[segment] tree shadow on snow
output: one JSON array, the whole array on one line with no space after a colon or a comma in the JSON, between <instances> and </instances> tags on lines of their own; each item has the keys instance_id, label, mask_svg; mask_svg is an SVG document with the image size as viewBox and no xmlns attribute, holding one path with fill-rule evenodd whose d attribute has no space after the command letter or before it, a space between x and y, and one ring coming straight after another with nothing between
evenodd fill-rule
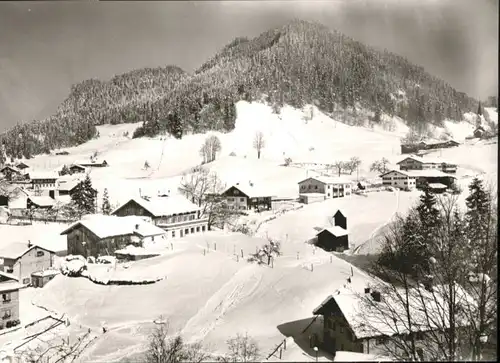
<instances>
[{"instance_id":1,"label":"tree shadow on snow","mask_svg":"<svg viewBox=\"0 0 500 363\"><path fill-rule=\"evenodd\" d=\"M304 353L304 356L314 360L316 357L316 353L313 348L314 340L313 335L315 335L319 338L322 334L323 328L323 321L321 317L315 318L314 316L309 318L293 321L278 325L277 328L286 338L291 337L297 346L301 348ZM333 360L333 355L320 349L322 348L318 345L318 357L325 357L328 359Z\"/></svg>"}]
</instances>

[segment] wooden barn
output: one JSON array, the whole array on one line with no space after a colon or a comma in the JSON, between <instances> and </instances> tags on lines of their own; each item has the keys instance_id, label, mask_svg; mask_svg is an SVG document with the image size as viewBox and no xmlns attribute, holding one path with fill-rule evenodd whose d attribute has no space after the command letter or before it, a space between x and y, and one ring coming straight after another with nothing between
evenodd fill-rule
<instances>
[{"instance_id":1,"label":"wooden barn","mask_svg":"<svg viewBox=\"0 0 500 363\"><path fill-rule=\"evenodd\" d=\"M419 145L417 144L401 144L401 154L412 154L418 152L420 149Z\"/></svg>"},{"instance_id":2,"label":"wooden barn","mask_svg":"<svg viewBox=\"0 0 500 363\"><path fill-rule=\"evenodd\" d=\"M62 232L61 235L67 235L68 254L97 257L105 255L112 255L115 250L120 250L130 244L142 247L145 242L151 242L160 241L166 239L166 232L162 229L150 223L146 222L144 218L133 216L121 217L101 215L92 215L73 224Z\"/></svg>"},{"instance_id":3,"label":"wooden barn","mask_svg":"<svg viewBox=\"0 0 500 363\"><path fill-rule=\"evenodd\" d=\"M334 221L334 226L326 228L317 234L317 239L316 246L320 247L326 251L331 251L342 252L349 248L347 225L347 220L345 216L338 210L333 217Z\"/></svg>"}]
</instances>

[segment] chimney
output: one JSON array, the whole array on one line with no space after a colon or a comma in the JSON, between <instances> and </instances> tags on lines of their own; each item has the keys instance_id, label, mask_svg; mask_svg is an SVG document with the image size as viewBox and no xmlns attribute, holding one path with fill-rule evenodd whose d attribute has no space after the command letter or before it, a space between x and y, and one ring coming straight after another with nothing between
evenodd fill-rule
<instances>
[{"instance_id":1,"label":"chimney","mask_svg":"<svg viewBox=\"0 0 500 363\"><path fill-rule=\"evenodd\" d=\"M249 181L249 185L253 187L253 185L252 181Z\"/></svg>"},{"instance_id":2,"label":"chimney","mask_svg":"<svg viewBox=\"0 0 500 363\"><path fill-rule=\"evenodd\" d=\"M373 291L371 294L372 297L375 302L381 302L381 293L378 291Z\"/></svg>"},{"instance_id":3,"label":"chimney","mask_svg":"<svg viewBox=\"0 0 500 363\"><path fill-rule=\"evenodd\" d=\"M32 244L30 240L28 240L28 248L32 247Z\"/></svg>"},{"instance_id":4,"label":"chimney","mask_svg":"<svg viewBox=\"0 0 500 363\"><path fill-rule=\"evenodd\" d=\"M364 292L365 294L369 294L371 291L370 287L365 287Z\"/></svg>"}]
</instances>

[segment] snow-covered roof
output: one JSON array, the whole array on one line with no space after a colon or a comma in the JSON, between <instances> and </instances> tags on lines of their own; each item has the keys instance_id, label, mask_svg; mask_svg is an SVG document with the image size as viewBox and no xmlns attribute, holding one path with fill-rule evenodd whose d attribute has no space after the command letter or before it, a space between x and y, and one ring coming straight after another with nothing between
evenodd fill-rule
<instances>
[{"instance_id":1,"label":"snow-covered roof","mask_svg":"<svg viewBox=\"0 0 500 363\"><path fill-rule=\"evenodd\" d=\"M53 276L59 274L60 272L59 270L55 269L46 269L48 270L39 271L32 273L32 276L41 277L49 276Z\"/></svg>"},{"instance_id":2,"label":"snow-covered roof","mask_svg":"<svg viewBox=\"0 0 500 363\"><path fill-rule=\"evenodd\" d=\"M398 173L406 176L410 176L410 173L408 171L402 170L398 170L395 169L388 171L378 176L381 177L382 177L388 174L393 173Z\"/></svg>"},{"instance_id":3,"label":"snow-covered roof","mask_svg":"<svg viewBox=\"0 0 500 363\"><path fill-rule=\"evenodd\" d=\"M29 247L28 243L20 242L14 242L7 245L0 249L0 258L17 259L21 257L28 252L34 248L39 248L51 253L55 253L54 252L38 245L32 244Z\"/></svg>"},{"instance_id":4,"label":"snow-covered roof","mask_svg":"<svg viewBox=\"0 0 500 363\"><path fill-rule=\"evenodd\" d=\"M32 203L42 207L47 206L51 206L55 205L56 201L50 197L48 196L29 196L29 201L30 199Z\"/></svg>"},{"instance_id":5,"label":"snow-covered roof","mask_svg":"<svg viewBox=\"0 0 500 363\"><path fill-rule=\"evenodd\" d=\"M339 226L334 226L323 229L321 232L320 232L317 234L321 233L326 230L327 231L331 234L336 237L339 237L344 236L348 234L348 231L345 229Z\"/></svg>"},{"instance_id":6,"label":"snow-covered roof","mask_svg":"<svg viewBox=\"0 0 500 363\"><path fill-rule=\"evenodd\" d=\"M428 185L429 187L434 189L434 188L436 189L447 188L447 186L441 183L429 183Z\"/></svg>"},{"instance_id":7,"label":"snow-covered roof","mask_svg":"<svg viewBox=\"0 0 500 363\"><path fill-rule=\"evenodd\" d=\"M440 164L447 163L447 161L442 159L427 157L424 158L420 156L412 155L406 157L397 163L396 164L398 165L409 159L416 161L423 164Z\"/></svg>"},{"instance_id":8,"label":"snow-covered roof","mask_svg":"<svg viewBox=\"0 0 500 363\"><path fill-rule=\"evenodd\" d=\"M313 179L318 181L324 184L351 184L354 182L350 180L345 178L340 177L324 176L313 176L315 177L310 177L303 180L298 183L299 184L300 184L308 180Z\"/></svg>"},{"instance_id":9,"label":"snow-covered roof","mask_svg":"<svg viewBox=\"0 0 500 363\"><path fill-rule=\"evenodd\" d=\"M199 211L201 209L182 195L171 195L173 196L152 197L147 200L143 198L139 197L132 198L128 201L113 211L111 214L115 214L120 209L129 202L133 201L152 214L154 217L169 216L176 214L195 212Z\"/></svg>"},{"instance_id":10,"label":"snow-covered roof","mask_svg":"<svg viewBox=\"0 0 500 363\"><path fill-rule=\"evenodd\" d=\"M4 279L16 281L19 281L19 278L16 276L10 273L5 272L0 270L0 277L4 277Z\"/></svg>"},{"instance_id":11,"label":"snow-covered roof","mask_svg":"<svg viewBox=\"0 0 500 363\"><path fill-rule=\"evenodd\" d=\"M137 216L127 216L123 217L102 215L91 215L75 223L60 233L62 235L67 234L79 226L83 226L89 230L101 239L116 236L129 235L136 234L142 237L161 235L166 233L164 230L152 224L145 221L144 218Z\"/></svg>"},{"instance_id":12,"label":"snow-covered roof","mask_svg":"<svg viewBox=\"0 0 500 363\"><path fill-rule=\"evenodd\" d=\"M228 187L224 193L233 187L239 190L250 198L267 197L271 197L275 196L275 192L265 185L261 184L257 185L249 182L247 183L240 182L233 185L229 188Z\"/></svg>"},{"instance_id":13,"label":"snow-covered roof","mask_svg":"<svg viewBox=\"0 0 500 363\"><path fill-rule=\"evenodd\" d=\"M402 304L399 296L406 296L404 291L395 292L389 288L390 293L382 293L380 302L375 302L370 294L356 293L348 289L341 293L331 296L312 312L317 315L321 308L326 306L332 300L336 303L357 339L370 338L380 336L406 335L410 330L405 319L408 315L404 311L408 306ZM418 332L444 328L449 323L445 320L448 315L445 300L440 292L447 288L442 286L434 286L434 291L430 292L422 288L409 290L409 306L412 322L411 331ZM457 295L457 304L462 304L466 302L474 304L474 300L459 284L455 288ZM464 326L466 321L456 316L457 324Z\"/></svg>"},{"instance_id":14,"label":"snow-covered roof","mask_svg":"<svg viewBox=\"0 0 500 363\"><path fill-rule=\"evenodd\" d=\"M17 281L15 281L11 280L13 281L0 282L0 292L5 292L10 291L17 290L24 287L25 286L21 284Z\"/></svg>"},{"instance_id":15,"label":"snow-covered roof","mask_svg":"<svg viewBox=\"0 0 500 363\"><path fill-rule=\"evenodd\" d=\"M0 173L1 172L6 169L9 169L17 173L22 173L22 171L18 168L14 166L10 165L5 165L4 167L0 169Z\"/></svg>"},{"instance_id":16,"label":"snow-covered roof","mask_svg":"<svg viewBox=\"0 0 500 363\"><path fill-rule=\"evenodd\" d=\"M73 179L73 180L64 181L60 181L58 184L57 189L60 190L66 191L70 191L78 185L81 181L82 180L77 180Z\"/></svg>"},{"instance_id":17,"label":"snow-covered roof","mask_svg":"<svg viewBox=\"0 0 500 363\"><path fill-rule=\"evenodd\" d=\"M58 179L59 177L59 175L57 173L53 172L43 172L37 171L39 172L29 172L29 175L31 180L46 179Z\"/></svg>"}]
</instances>

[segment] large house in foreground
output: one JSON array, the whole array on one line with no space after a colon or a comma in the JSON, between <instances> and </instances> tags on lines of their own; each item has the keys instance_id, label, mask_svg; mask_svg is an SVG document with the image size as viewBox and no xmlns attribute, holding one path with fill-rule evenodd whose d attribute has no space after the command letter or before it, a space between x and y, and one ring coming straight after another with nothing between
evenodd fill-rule
<instances>
[{"instance_id":1,"label":"large house in foreground","mask_svg":"<svg viewBox=\"0 0 500 363\"><path fill-rule=\"evenodd\" d=\"M423 289L415 290L409 290L413 303L409 306L402 303L397 296L405 296L403 291L396 295L392 291L390 296L379 291L368 287L359 292L347 288L327 297L313 312L313 315L323 315L323 329L322 336L318 337L320 347L324 350L335 354L336 351L348 351L372 354L382 354L387 353L386 348L388 344L394 344L398 339L407 340L410 336L414 338L418 354L425 360L426 345L431 344L426 337L428 333L438 337L447 326L447 323L441 318L447 316L446 305L443 301L439 291L443 286L435 286L433 294ZM457 304L466 299L473 304L472 298L466 293L464 289L457 285ZM457 326L465 326L466 322L459 316L455 316ZM406 309L410 311L412 322L411 330L408 327ZM432 325L427 318L433 322L437 321L444 325ZM425 307L428 317L422 312ZM395 344L391 349L396 348ZM425 300L425 305L421 302Z\"/></svg>"},{"instance_id":2,"label":"large house in foreground","mask_svg":"<svg viewBox=\"0 0 500 363\"><path fill-rule=\"evenodd\" d=\"M263 209L266 210L271 210L272 206L273 193L261 186L257 186L251 182L246 183L236 183L224 191L220 196L226 203L230 210L243 211L254 209L259 210Z\"/></svg>"},{"instance_id":3,"label":"large house in foreground","mask_svg":"<svg viewBox=\"0 0 500 363\"><path fill-rule=\"evenodd\" d=\"M73 224L60 233L67 236L67 248L68 254L97 257L107 255L111 255L117 250L122 249L128 245L143 246L144 243L166 240L166 232L162 229L146 221L147 218L135 216L122 217L101 215L90 215Z\"/></svg>"},{"instance_id":4,"label":"large house in foreground","mask_svg":"<svg viewBox=\"0 0 500 363\"><path fill-rule=\"evenodd\" d=\"M317 201L322 200L343 197L352 195L353 182L349 180L339 177L331 177L319 176L317 177L310 177L299 182L299 198L302 203L308 204L313 201ZM317 198L318 195L323 196L323 198Z\"/></svg>"},{"instance_id":5,"label":"large house in foreground","mask_svg":"<svg viewBox=\"0 0 500 363\"><path fill-rule=\"evenodd\" d=\"M208 218L201 216L201 209L196 205L181 195L174 195L170 196L146 197L137 197L131 199L113 211L111 214L117 216L145 216L151 218L153 224L167 231L167 237L172 238L183 237L190 234L204 232L208 230Z\"/></svg>"},{"instance_id":6,"label":"large house in foreground","mask_svg":"<svg viewBox=\"0 0 500 363\"><path fill-rule=\"evenodd\" d=\"M19 324L19 289L23 287L18 281L17 277L11 274L0 271L0 331L5 328L9 328L15 325Z\"/></svg>"},{"instance_id":7,"label":"large house in foreground","mask_svg":"<svg viewBox=\"0 0 500 363\"><path fill-rule=\"evenodd\" d=\"M50 172L31 172L28 174L31 182L32 189L47 189L54 188L59 177L58 173Z\"/></svg>"},{"instance_id":8,"label":"large house in foreground","mask_svg":"<svg viewBox=\"0 0 500 363\"><path fill-rule=\"evenodd\" d=\"M0 251L0 258L1 262L0 269L5 272L11 274L17 278L22 284L27 285L31 283L31 276L33 273L51 269L54 263L55 252L43 247L27 242L16 242L5 245Z\"/></svg>"}]
</instances>

